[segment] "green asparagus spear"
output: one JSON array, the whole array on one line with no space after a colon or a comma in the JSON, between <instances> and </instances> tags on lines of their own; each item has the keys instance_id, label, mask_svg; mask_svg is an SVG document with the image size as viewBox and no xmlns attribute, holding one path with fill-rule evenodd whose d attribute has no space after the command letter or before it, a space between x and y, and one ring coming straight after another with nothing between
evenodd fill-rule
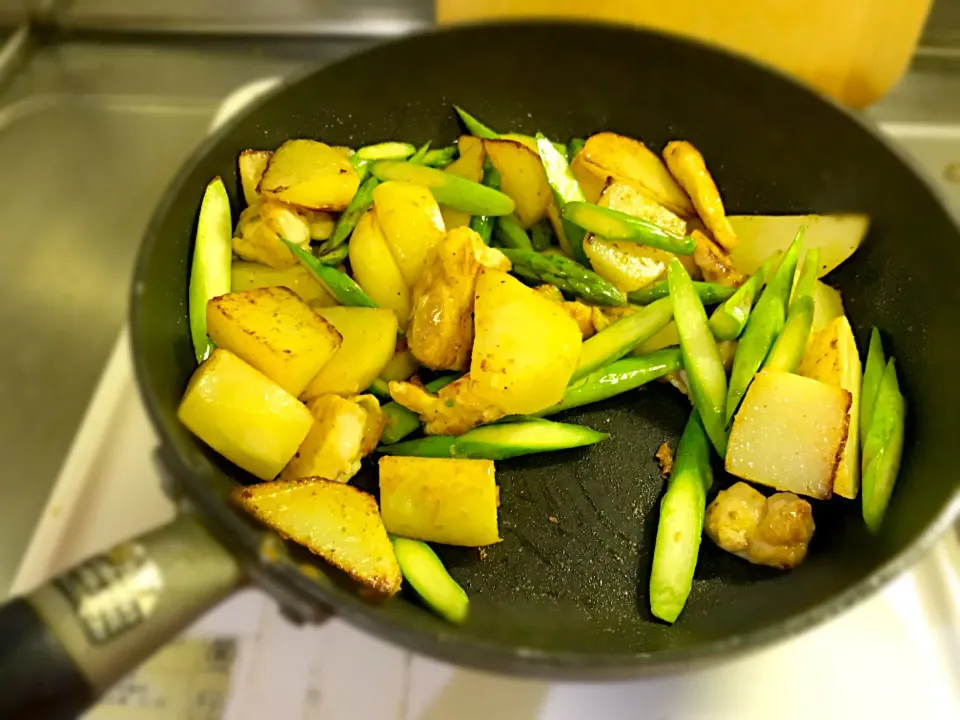
<instances>
[{"instance_id":1,"label":"green asparagus spear","mask_svg":"<svg viewBox=\"0 0 960 720\"><path fill-rule=\"evenodd\" d=\"M433 149L428 151L422 160L422 164L429 167L442 168L450 164L458 156L458 151L456 146L446 146L448 147Z\"/></svg>"},{"instance_id":2,"label":"green asparagus spear","mask_svg":"<svg viewBox=\"0 0 960 720\"><path fill-rule=\"evenodd\" d=\"M790 310L793 310L793 304L805 297L812 298L814 288L820 269L820 248L815 247L808 250L805 257L796 283L793 291Z\"/></svg>"},{"instance_id":3,"label":"green asparagus spear","mask_svg":"<svg viewBox=\"0 0 960 720\"><path fill-rule=\"evenodd\" d=\"M329 250L324 243L318 249L317 258L322 264L330 266L338 266L344 262L349 252L349 244L344 244Z\"/></svg>"},{"instance_id":4,"label":"green asparagus spear","mask_svg":"<svg viewBox=\"0 0 960 720\"><path fill-rule=\"evenodd\" d=\"M801 247L804 229L802 225L793 242L783 257L782 261L763 291L749 318L737 348L731 373L726 404L726 414L728 423L732 419L755 374L760 368L785 323L787 304Z\"/></svg>"},{"instance_id":5,"label":"green asparagus spear","mask_svg":"<svg viewBox=\"0 0 960 720\"><path fill-rule=\"evenodd\" d=\"M582 297L594 303L609 305L623 305L626 299L613 285L596 274L570 259L556 253L544 254L537 253L530 249L526 250L505 248L501 250L512 263L514 273L532 280L553 284L568 293Z\"/></svg>"},{"instance_id":6,"label":"green asparagus spear","mask_svg":"<svg viewBox=\"0 0 960 720\"><path fill-rule=\"evenodd\" d=\"M569 386L560 402L538 413L537 416L548 416L569 409L597 402L632 390L669 373L683 368L680 350L672 348L652 352L644 356L626 357L608 364Z\"/></svg>"},{"instance_id":7,"label":"green asparagus spear","mask_svg":"<svg viewBox=\"0 0 960 720\"><path fill-rule=\"evenodd\" d=\"M477 232L483 240L485 244L489 245L497 219L496 217L488 215L472 215L470 223L470 228ZM484 186L489 187L498 191L501 189L501 175L488 159L484 161L484 168L482 181Z\"/></svg>"},{"instance_id":8,"label":"green asparagus spear","mask_svg":"<svg viewBox=\"0 0 960 720\"><path fill-rule=\"evenodd\" d=\"M391 395L390 394L388 382L380 378L376 378L367 390L367 392L372 394L381 399L390 399Z\"/></svg>"},{"instance_id":9,"label":"green asparagus spear","mask_svg":"<svg viewBox=\"0 0 960 720\"><path fill-rule=\"evenodd\" d=\"M569 157L571 163L576 156L583 148L585 144L585 140L581 138L575 138L570 141L568 149Z\"/></svg>"},{"instance_id":10,"label":"green asparagus spear","mask_svg":"<svg viewBox=\"0 0 960 720\"><path fill-rule=\"evenodd\" d=\"M870 425L863 448L862 485L862 510L864 519L869 529L876 534L879 530L892 493L899 469L904 441L906 405L904 398L899 389L895 367L895 360L891 359L887 364L876 395Z\"/></svg>"},{"instance_id":11,"label":"green asparagus spear","mask_svg":"<svg viewBox=\"0 0 960 720\"><path fill-rule=\"evenodd\" d=\"M232 227L229 199L221 179L217 176L207 186L204 192L198 221L189 282L189 322L197 362L203 362L212 352L215 346L207 335L206 306L210 299L230 292L231 283Z\"/></svg>"},{"instance_id":12,"label":"green asparagus spear","mask_svg":"<svg viewBox=\"0 0 960 720\"><path fill-rule=\"evenodd\" d=\"M533 252L533 247L529 237L520 224L515 214L511 213L497 218L494 227L494 237L496 238L498 246L502 248Z\"/></svg>"},{"instance_id":13,"label":"green asparagus spear","mask_svg":"<svg viewBox=\"0 0 960 720\"><path fill-rule=\"evenodd\" d=\"M739 337L745 327L756 298L762 289L767 277L778 261L782 253L778 251L765 261L763 265L724 302L715 310L710 320L711 331L718 340L733 340Z\"/></svg>"},{"instance_id":14,"label":"green asparagus spear","mask_svg":"<svg viewBox=\"0 0 960 720\"><path fill-rule=\"evenodd\" d=\"M354 230L360 219L372 205L374 191L380 181L375 176L367 179L361 184L345 210L338 220L330 237L323 246L331 250L343 244Z\"/></svg>"},{"instance_id":15,"label":"green asparagus spear","mask_svg":"<svg viewBox=\"0 0 960 720\"><path fill-rule=\"evenodd\" d=\"M649 590L652 614L666 622L673 623L681 612L689 595L698 556L705 513L705 494L712 484L712 474L709 458L709 440L698 413L695 409L691 414L675 454L674 465L661 503Z\"/></svg>"},{"instance_id":16,"label":"green asparagus spear","mask_svg":"<svg viewBox=\"0 0 960 720\"><path fill-rule=\"evenodd\" d=\"M451 577L436 554L429 545L421 541L390 536L403 577L430 608L449 621L455 623L462 623L466 618L469 607L469 599L462 587Z\"/></svg>"},{"instance_id":17,"label":"green asparagus spear","mask_svg":"<svg viewBox=\"0 0 960 720\"><path fill-rule=\"evenodd\" d=\"M723 302L731 297L735 292L734 288L715 283L694 281L693 284L699 298L704 305L713 305ZM627 299L631 304L642 305L647 305L659 299L669 296L669 282L665 280L642 289L629 293Z\"/></svg>"},{"instance_id":18,"label":"green asparagus spear","mask_svg":"<svg viewBox=\"0 0 960 720\"><path fill-rule=\"evenodd\" d=\"M726 373L714 338L710 330L705 310L695 291L688 273L678 259L674 258L670 263L668 271L668 280L674 305L674 317L679 335L684 367L688 377L694 406L712 443L720 456L724 458L727 442L725 407L727 388Z\"/></svg>"},{"instance_id":19,"label":"green asparagus spear","mask_svg":"<svg viewBox=\"0 0 960 720\"><path fill-rule=\"evenodd\" d=\"M871 332L866 360L863 373L860 418L861 445L865 447L873 416L873 411L878 392L885 369L886 363L882 342L879 330L874 327Z\"/></svg>"},{"instance_id":20,"label":"green asparagus spear","mask_svg":"<svg viewBox=\"0 0 960 720\"><path fill-rule=\"evenodd\" d=\"M416 413L394 401L382 405L381 409L386 419L386 424L380 440L381 444L389 444L396 443L420 427L420 418ZM457 375L451 375L438 378L425 385L425 389L431 393L436 393L457 379Z\"/></svg>"},{"instance_id":21,"label":"green asparagus spear","mask_svg":"<svg viewBox=\"0 0 960 720\"><path fill-rule=\"evenodd\" d=\"M568 202L562 209L562 217L585 231L590 232L608 240L628 241L664 250L676 254L691 255L697 245L691 236L678 236L646 220L609 208L601 207L590 202Z\"/></svg>"},{"instance_id":22,"label":"green asparagus spear","mask_svg":"<svg viewBox=\"0 0 960 720\"><path fill-rule=\"evenodd\" d=\"M465 127L468 132L476 137L488 139L498 139L500 135L479 121L465 110L455 105L454 107Z\"/></svg>"},{"instance_id":23,"label":"green asparagus spear","mask_svg":"<svg viewBox=\"0 0 960 720\"><path fill-rule=\"evenodd\" d=\"M440 457L500 460L525 455L586 446L597 443L607 438L608 434L578 425L560 423L539 419L521 422L489 425L476 428L460 436L436 435L414 440L378 447L379 452L394 455L421 457Z\"/></svg>"},{"instance_id":24,"label":"green asparagus spear","mask_svg":"<svg viewBox=\"0 0 960 720\"><path fill-rule=\"evenodd\" d=\"M391 141L362 147L356 150L355 155L361 160L403 160L412 156L416 152L416 148L410 143L396 142Z\"/></svg>"},{"instance_id":25,"label":"green asparagus spear","mask_svg":"<svg viewBox=\"0 0 960 720\"><path fill-rule=\"evenodd\" d=\"M557 208L563 211L568 203L585 202L585 196L576 179L573 175L565 158L558 152L544 135L538 133L536 137L537 146L548 183L552 190ZM565 233L575 260L585 267L591 267L583 248L583 242L585 235L583 229L568 221L564 225Z\"/></svg>"},{"instance_id":26,"label":"green asparagus spear","mask_svg":"<svg viewBox=\"0 0 960 720\"><path fill-rule=\"evenodd\" d=\"M539 252L550 248L553 244L553 240L552 229L546 220L542 220L531 227L531 242L534 250Z\"/></svg>"},{"instance_id":27,"label":"green asparagus spear","mask_svg":"<svg viewBox=\"0 0 960 720\"><path fill-rule=\"evenodd\" d=\"M512 199L503 193L443 171L409 162L395 161L378 161L371 166L371 173L380 180L396 180L414 183L428 188L439 203L475 215L491 215L498 216L510 214L514 211L515 205Z\"/></svg>"},{"instance_id":28,"label":"green asparagus spear","mask_svg":"<svg viewBox=\"0 0 960 720\"><path fill-rule=\"evenodd\" d=\"M792 373L796 372L804 353L812 325L814 306L812 297L806 296L795 300L791 305L787 319L781 332L763 365L763 369L773 372L785 372Z\"/></svg>"},{"instance_id":29,"label":"green asparagus spear","mask_svg":"<svg viewBox=\"0 0 960 720\"><path fill-rule=\"evenodd\" d=\"M602 331L582 343L580 359L571 379L571 383L589 375L600 368L620 358L664 328L673 318L673 299L668 297L656 301L634 313L621 318Z\"/></svg>"},{"instance_id":30,"label":"green asparagus spear","mask_svg":"<svg viewBox=\"0 0 960 720\"><path fill-rule=\"evenodd\" d=\"M297 245L282 238L283 241L301 264L332 293L339 303L346 306L352 306L376 308L376 304L348 275L333 267L323 264L308 251Z\"/></svg>"},{"instance_id":31,"label":"green asparagus spear","mask_svg":"<svg viewBox=\"0 0 960 720\"><path fill-rule=\"evenodd\" d=\"M430 149L431 141L427 141L409 158L409 162L413 164L423 164L423 162Z\"/></svg>"},{"instance_id":32,"label":"green asparagus spear","mask_svg":"<svg viewBox=\"0 0 960 720\"><path fill-rule=\"evenodd\" d=\"M347 158L357 172L361 183L365 180L369 172L370 161L361 159L355 152Z\"/></svg>"}]
</instances>

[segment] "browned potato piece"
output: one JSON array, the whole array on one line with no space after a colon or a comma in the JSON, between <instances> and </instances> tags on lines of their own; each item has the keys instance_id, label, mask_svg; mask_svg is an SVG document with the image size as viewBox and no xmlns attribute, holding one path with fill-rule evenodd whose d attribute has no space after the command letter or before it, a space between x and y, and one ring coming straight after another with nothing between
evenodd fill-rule
<instances>
[{"instance_id":1,"label":"browned potato piece","mask_svg":"<svg viewBox=\"0 0 960 720\"><path fill-rule=\"evenodd\" d=\"M515 213L520 223L524 228L528 228L543 218L552 202L552 195L540 157L523 143L513 140L500 139L492 140L483 140L484 148L491 162L501 174L501 191L514 200L516 206Z\"/></svg>"},{"instance_id":2,"label":"browned potato piece","mask_svg":"<svg viewBox=\"0 0 960 720\"><path fill-rule=\"evenodd\" d=\"M318 141L303 139L285 141L271 156L257 189L260 195L304 208L316 210L344 211L359 187L359 176L347 158L335 149Z\"/></svg>"},{"instance_id":3,"label":"browned potato piece","mask_svg":"<svg viewBox=\"0 0 960 720\"><path fill-rule=\"evenodd\" d=\"M705 226L711 231L715 239L725 250L730 251L738 245L738 239L726 215L720 195L700 153L691 143L683 141L675 141L668 144L664 150L663 155L670 172L688 194Z\"/></svg>"},{"instance_id":4,"label":"browned potato piece","mask_svg":"<svg viewBox=\"0 0 960 720\"><path fill-rule=\"evenodd\" d=\"M308 384L330 359L341 344L341 336L333 326L321 317L295 293L284 287L269 287L230 293L208 301L206 314L209 334L217 346L231 351L295 396L299 396Z\"/></svg>"},{"instance_id":5,"label":"browned potato piece","mask_svg":"<svg viewBox=\"0 0 960 720\"><path fill-rule=\"evenodd\" d=\"M578 153L573 159L570 164L571 171L578 182L588 202L596 203L607 184L614 180L603 169L588 163L583 157L582 153Z\"/></svg>"},{"instance_id":6,"label":"browned potato piece","mask_svg":"<svg viewBox=\"0 0 960 720\"><path fill-rule=\"evenodd\" d=\"M840 460L847 439L851 396L847 390L794 374L762 371L758 374L749 388L735 417L729 439L725 463L727 472L749 481L760 483L781 490L823 499L831 497Z\"/></svg>"},{"instance_id":7,"label":"browned potato piece","mask_svg":"<svg viewBox=\"0 0 960 720\"><path fill-rule=\"evenodd\" d=\"M373 396L360 396L348 399L335 395L325 395L311 401L307 406L316 421L294 456L280 474L280 480L292 480L305 477L316 477L339 482L347 482L359 471L361 459L375 448L383 428L383 416L379 404Z\"/></svg>"},{"instance_id":8,"label":"browned potato piece","mask_svg":"<svg viewBox=\"0 0 960 720\"><path fill-rule=\"evenodd\" d=\"M193 374L178 409L178 418L188 429L225 458L263 480L273 480L292 456L314 423L314 419L306 408L292 395L228 350L219 347Z\"/></svg>"},{"instance_id":9,"label":"browned potato piece","mask_svg":"<svg viewBox=\"0 0 960 720\"><path fill-rule=\"evenodd\" d=\"M374 191L374 208L376 221L403 277L408 286L412 287L419 278L427 259L446 233L438 204L427 188L411 183L395 181L387 181L378 185Z\"/></svg>"},{"instance_id":10,"label":"browned potato piece","mask_svg":"<svg viewBox=\"0 0 960 720\"><path fill-rule=\"evenodd\" d=\"M257 190L261 178L271 156L273 152L262 150L248 150L241 152L238 158L238 166L243 194L248 207L256 204L260 200Z\"/></svg>"},{"instance_id":11,"label":"browned potato piece","mask_svg":"<svg viewBox=\"0 0 960 720\"><path fill-rule=\"evenodd\" d=\"M446 167L445 172L461 177L474 182L481 182L483 173L483 165L485 154L482 139L471 135L463 135L458 140L459 158ZM441 212L445 227L449 230L456 227L468 226L471 219L471 214L445 206L441 206Z\"/></svg>"},{"instance_id":12,"label":"browned potato piece","mask_svg":"<svg viewBox=\"0 0 960 720\"><path fill-rule=\"evenodd\" d=\"M373 496L349 485L313 477L295 480L273 482L238 488L231 494L234 502L283 537L302 545L351 577L357 582L383 596L391 596L400 589L402 578L395 554Z\"/></svg>"},{"instance_id":13,"label":"browned potato piece","mask_svg":"<svg viewBox=\"0 0 960 720\"><path fill-rule=\"evenodd\" d=\"M387 456L379 460L381 513L388 532L404 537L447 544L474 547L500 542L497 524L498 489L495 480L494 462L487 460L442 459Z\"/></svg>"},{"instance_id":14,"label":"browned potato piece","mask_svg":"<svg viewBox=\"0 0 960 720\"><path fill-rule=\"evenodd\" d=\"M658 156L647 148L642 142L610 132L602 132L589 137L579 155L578 171L591 173L605 183L607 177L636 186L655 202L683 218L694 218L696 213L693 205L684 191L677 183Z\"/></svg>"}]
</instances>

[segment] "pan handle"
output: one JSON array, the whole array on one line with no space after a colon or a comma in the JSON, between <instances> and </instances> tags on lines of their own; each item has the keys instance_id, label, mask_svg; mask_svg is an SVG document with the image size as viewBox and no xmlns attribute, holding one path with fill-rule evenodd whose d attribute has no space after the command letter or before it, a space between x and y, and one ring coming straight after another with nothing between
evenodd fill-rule
<instances>
[{"instance_id":1,"label":"pan handle","mask_svg":"<svg viewBox=\"0 0 960 720\"><path fill-rule=\"evenodd\" d=\"M197 617L240 586L244 578L239 562L201 526L196 517L188 512L156 531L122 544L67 571L28 594L0 607L0 718L75 718L105 691L191 623Z\"/></svg>"}]
</instances>

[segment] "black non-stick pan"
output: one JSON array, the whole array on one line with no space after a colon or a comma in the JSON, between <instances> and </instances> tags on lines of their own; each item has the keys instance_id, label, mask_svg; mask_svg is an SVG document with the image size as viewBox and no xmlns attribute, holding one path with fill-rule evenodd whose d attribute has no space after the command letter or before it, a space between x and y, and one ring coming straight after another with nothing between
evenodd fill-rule
<instances>
[{"instance_id":1,"label":"black non-stick pan","mask_svg":"<svg viewBox=\"0 0 960 720\"><path fill-rule=\"evenodd\" d=\"M158 457L188 509L173 525L104 556L5 608L0 616L0 716L69 716L214 601L250 578L276 596L293 617L311 621L330 611L401 646L459 663L505 672L561 677L637 676L717 659L798 633L848 608L911 564L950 522L959 506L956 454L960 356L960 232L934 194L900 153L859 119L788 79L730 54L677 38L615 27L563 24L524 24L469 27L418 36L374 49L288 83L218 132L190 159L163 199L145 238L135 277L131 321L137 379L162 443ZM647 590L659 498L663 488L653 453L664 439L674 445L689 410L685 397L658 383L567 417L610 432L610 440L591 448L498 463L503 542L485 550L441 548L442 558L471 597L471 617L461 628L443 622L406 595L373 605L311 555L285 546L227 503L227 492L251 479L213 453L177 422L176 407L195 364L187 322L187 285L195 222L204 185L216 174L226 179L236 211L240 210L236 157L245 148L272 148L291 137L310 137L350 147L390 139L448 144L460 133L451 104L463 105L495 128L567 139L608 129L641 139L658 151L669 139L689 139L704 153L731 213L861 212L872 217L870 233L854 257L827 279L841 291L862 349L871 325L884 328L910 409L900 480L880 535L868 534L857 503L838 498L813 506L817 529L806 562L790 573L758 568L703 542L690 601L675 626L658 622L649 613ZM373 464L354 482L376 492ZM719 488L731 482L720 472Z\"/></svg>"}]
</instances>

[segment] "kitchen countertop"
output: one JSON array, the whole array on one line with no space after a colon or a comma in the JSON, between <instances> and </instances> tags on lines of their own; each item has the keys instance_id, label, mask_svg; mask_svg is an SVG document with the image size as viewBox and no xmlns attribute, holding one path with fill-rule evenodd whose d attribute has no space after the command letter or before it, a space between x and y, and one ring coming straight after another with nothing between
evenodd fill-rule
<instances>
[{"instance_id":1,"label":"kitchen countertop","mask_svg":"<svg viewBox=\"0 0 960 720\"><path fill-rule=\"evenodd\" d=\"M0 596L5 593L125 317L130 275L142 232L163 189L204 134L220 101L234 88L257 78L288 75L306 65L330 62L375 40L344 35L323 39L244 39L75 33L42 36L34 42L15 72L0 84L0 162L8 170L0 176L0 194L7 198L0 247L7 271L0 287L0 320L9 344L0 357L0 447L6 470L0 480ZM908 148L958 210L960 201L960 55L941 51L919 54L908 76L888 98L868 112ZM410 23L378 26L385 35L422 26L428 20L420 16Z\"/></svg>"}]
</instances>

